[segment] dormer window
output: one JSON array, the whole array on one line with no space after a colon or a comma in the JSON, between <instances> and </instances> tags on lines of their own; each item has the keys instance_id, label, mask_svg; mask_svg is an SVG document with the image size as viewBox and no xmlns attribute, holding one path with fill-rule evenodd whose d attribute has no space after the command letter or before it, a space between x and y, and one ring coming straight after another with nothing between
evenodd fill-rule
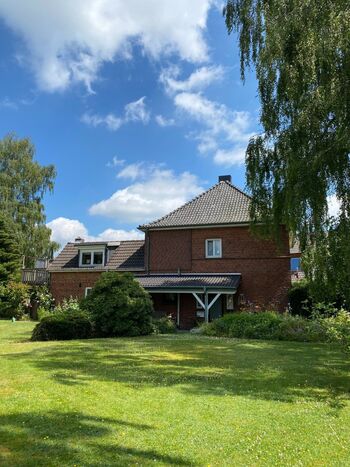
<instances>
[{"instance_id":1,"label":"dormer window","mask_svg":"<svg viewBox=\"0 0 350 467\"><path fill-rule=\"evenodd\" d=\"M100 266L104 264L104 257L105 253L104 250L92 251L91 250L87 251L82 250L80 251L79 260L79 266L82 267L96 266Z\"/></svg>"}]
</instances>

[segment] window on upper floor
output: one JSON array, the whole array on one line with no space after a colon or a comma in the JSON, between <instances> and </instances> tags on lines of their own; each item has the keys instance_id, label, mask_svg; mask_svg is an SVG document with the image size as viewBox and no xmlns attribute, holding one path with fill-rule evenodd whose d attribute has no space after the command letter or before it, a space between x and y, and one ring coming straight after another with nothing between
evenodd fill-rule
<instances>
[{"instance_id":1,"label":"window on upper floor","mask_svg":"<svg viewBox=\"0 0 350 467\"><path fill-rule=\"evenodd\" d=\"M79 266L83 267L103 265L104 263L104 251L80 251L79 262Z\"/></svg>"},{"instance_id":2,"label":"window on upper floor","mask_svg":"<svg viewBox=\"0 0 350 467\"><path fill-rule=\"evenodd\" d=\"M221 239L207 239L205 243L206 258L221 258L222 256L222 243Z\"/></svg>"},{"instance_id":3,"label":"window on upper floor","mask_svg":"<svg viewBox=\"0 0 350 467\"><path fill-rule=\"evenodd\" d=\"M92 287L86 287L85 290L85 297L86 297L91 293L92 289Z\"/></svg>"}]
</instances>

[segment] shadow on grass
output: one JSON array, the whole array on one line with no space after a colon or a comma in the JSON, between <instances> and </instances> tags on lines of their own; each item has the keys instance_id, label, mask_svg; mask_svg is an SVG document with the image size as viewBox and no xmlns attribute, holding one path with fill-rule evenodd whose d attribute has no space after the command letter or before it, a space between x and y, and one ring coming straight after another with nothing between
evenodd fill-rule
<instances>
[{"instance_id":1,"label":"shadow on grass","mask_svg":"<svg viewBox=\"0 0 350 467\"><path fill-rule=\"evenodd\" d=\"M23 358L42 371L48 372L55 381L64 385L79 385L88 384L90 380L99 381L117 381L135 388L179 385L180 390L197 395L241 395L256 399L273 400L293 403L297 399L312 400L326 403L335 411L340 410L350 398L350 363L347 356L338 350L323 344L311 344L269 341L250 341L206 338L195 336L166 336L131 339L108 339L80 341L52 344L19 354L6 354L7 358Z\"/></svg>"},{"instance_id":2,"label":"shadow on grass","mask_svg":"<svg viewBox=\"0 0 350 467\"><path fill-rule=\"evenodd\" d=\"M46 466L51 465L91 465L95 466L118 465L147 465L156 462L172 465L186 466L194 464L180 457L160 454L153 450L145 450L126 447L128 440L126 438L124 447L117 440L122 429L126 427L136 430L153 430L150 425L131 423L121 420L88 416L81 413L60 413L51 411L44 413L23 413L0 416L0 465Z\"/></svg>"}]
</instances>

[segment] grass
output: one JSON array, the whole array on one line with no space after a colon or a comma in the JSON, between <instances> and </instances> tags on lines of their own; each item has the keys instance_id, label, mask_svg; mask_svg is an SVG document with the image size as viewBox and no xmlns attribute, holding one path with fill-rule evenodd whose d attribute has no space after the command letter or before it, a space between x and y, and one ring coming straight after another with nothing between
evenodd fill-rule
<instances>
[{"instance_id":1,"label":"grass","mask_svg":"<svg viewBox=\"0 0 350 467\"><path fill-rule=\"evenodd\" d=\"M350 466L350 363L345 354L326 345L208 338L186 334L128 339L108 339L81 341L32 343L28 341L33 324L28 322L0 323L0 466L116 466L133 465L226 466L230 465L279 466Z\"/></svg>"}]
</instances>

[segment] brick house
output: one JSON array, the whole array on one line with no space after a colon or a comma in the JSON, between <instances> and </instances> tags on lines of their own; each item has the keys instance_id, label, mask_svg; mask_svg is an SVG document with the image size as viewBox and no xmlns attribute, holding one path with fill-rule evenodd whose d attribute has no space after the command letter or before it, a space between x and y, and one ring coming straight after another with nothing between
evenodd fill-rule
<instances>
[{"instance_id":1,"label":"brick house","mask_svg":"<svg viewBox=\"0 0 350 467\"><path fill-rule=\"evenodd\" d=\"M217 184L191 201L156 221L138 227L145 233L145 241L85 242L81 239L66 245L59 255L49 264L50 288L57 303L65 297L82 297L87 295L102 272L108 270L132 272L137 280L149 291L152 297L156 316L171 315L181 329L189 329L202 320L207 321L246 306L273 306L283 311L287 304L287 291L290 285L290 257L288 233L282 228L282 241L278 247L272 240L263 240L253 236L249 229L249 215L250 197L232 184L230 176L221 176Z\"/></svg>"}]
</instances>

